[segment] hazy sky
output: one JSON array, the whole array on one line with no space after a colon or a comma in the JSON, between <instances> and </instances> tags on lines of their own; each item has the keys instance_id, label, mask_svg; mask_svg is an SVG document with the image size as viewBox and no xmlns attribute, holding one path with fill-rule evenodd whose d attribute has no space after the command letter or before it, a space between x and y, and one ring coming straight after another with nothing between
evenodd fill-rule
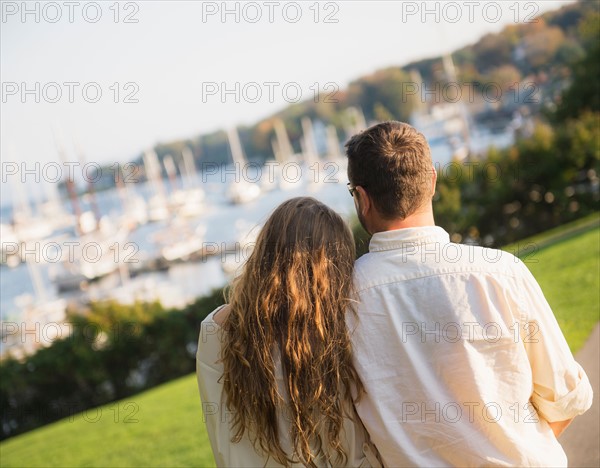
<instances>
[{"instance_id":1,"label":"hazy sky","mask_svg":"<svg viewBox=\"0 0 600 468\"><path fill-rule=\"evenodd\" d=\"M193 135L238 123L250 123L281 108L294 99L297 85L305 98L311 98L315 82L321 88L330 82L343 89L351 80L380 68L443 53L473 42L486 33L500 30L504 25L553 8L570 2L561 1L511 2L375 2L371 1L305 2L227 2L226 8L240 13L222 16L223 2L167 1L26 3L31 12L22 17L22 2L3 2L0 40L2 94L1 137L2 161L57 161L51 128L55 127L67 147L68 159L74 160L72 140L77 140L88 160L102 162L126 161L154 143ZM244 102L242 89L250 82L258 83L263 97L256 102ZM222 81L232 91L239 82L240 94L220 95ZM205 94L207 83L217 83L217 95ZM258 88L246 86L246 95L254 100ZM102 92L98 102L92 103L98 89ZM288 83L286 100L281 89ZM124 103L127 97L138 102ZM274 90L272 103L268 91ZM24 87L32 92L23 94Z\"/></svg>"}]
</instances>

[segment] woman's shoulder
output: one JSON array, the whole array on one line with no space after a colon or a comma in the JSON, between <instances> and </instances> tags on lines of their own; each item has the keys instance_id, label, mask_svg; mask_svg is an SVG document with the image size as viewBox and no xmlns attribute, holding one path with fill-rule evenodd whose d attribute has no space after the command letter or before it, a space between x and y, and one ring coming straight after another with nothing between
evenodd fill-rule
<instances>
[{"instance_id":1,"label":"woman's shoulder","mask_svg":"<svg viewBox=\"0 0 600 468\"><path fill-rule=\"evenodd\" d=\"M214 310L202 321L198 341L197 360L204 362L214 367L219 365L221 347L222 331L222 326L229 311L228 303L218 307Z\"/></svg>"},{"instance_id":2,"label":"woman's shoulder","mask_svg":"<svg viewBox=\"0 0 600 468\"><path fill-rule=\"evenodd\" d=\"M213 311L210 315L211 316L211 320L215 323L220 327L222 327L224 322L229 314L231 308L229 304L225 304L220 306Z\"/></svg>"},{"instance_id":3,"label":"woman's shoulder","mask_svg":"<svg viewBox=\"0 0 600 468\"><path fill-rule=\"evenodd\" d=\"M222 327L224 321L229 313L230 309L229 304L224 304L219 306L206 316L206 317L202 322L202 324L214 324L218 326L218 327Z\"/></svg>"}]
</instances>

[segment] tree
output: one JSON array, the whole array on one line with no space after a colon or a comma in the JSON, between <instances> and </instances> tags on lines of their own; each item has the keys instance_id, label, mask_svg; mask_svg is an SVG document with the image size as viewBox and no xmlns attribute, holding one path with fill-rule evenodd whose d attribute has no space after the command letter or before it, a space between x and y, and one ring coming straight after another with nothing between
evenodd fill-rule
<instances>
[{"instance_id":1,"label":"tree","mask_svg":"<svg viewBox=\"0 0 600 468\"><path fill-rule=\"evenodd\" d=\"M525 37L523 41L527 61L532 69L536 70L547 65L551 62L564 40L564 35L561 29L557 27L548 27Z\"/></svg>"},{"instance_id":2,"label":"tree","mask_svg":"<svg viewBox=\"0 0 600 468\"><path fill-rule=\"evenodd\" d=\"M488 74L490 82L496 84L501 88L503 95L507 95L510 89L515 89L515 84L521 81L521 75L519 71L514 65L506 64L491 70L489 74Z\"/></svg>"},{"instance_id":3,"label":"tree","mask_svg":"<svg viewBox=\"0 0 600 468\"><path fill-rule=\"evenodd\" d=\"M555 122L563 122L568 119L577 117L585 112L600 112L600 84L598 80L600 73L600 15L596 13L588 17L582 24L580 28L587 54L573 67L573 78L571 86L563 93L561 101L555 113L552 117Z\"/></svg>"}]
</instances>

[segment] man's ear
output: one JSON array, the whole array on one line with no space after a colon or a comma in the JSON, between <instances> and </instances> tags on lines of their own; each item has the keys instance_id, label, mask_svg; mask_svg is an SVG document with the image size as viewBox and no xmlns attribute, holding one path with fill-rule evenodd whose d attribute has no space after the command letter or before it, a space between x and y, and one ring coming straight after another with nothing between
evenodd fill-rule
<instances>
[{"instance_id":1,"label":"man's ear","mask_svg":"<svg viewBox=\"0 0 600 468\"><path fill-rule=\"evenodd\" d=\"M431 186L432 190L431 193L432 197L435 195L437 178L437 172L434 166L432 166Z\"/></svg>"},{"instance_id":2,"label":"man's ear","mask_svg":"<svg viewBox=\"0 0 600 468\"><path fill-rule=\"evenodd\" d=\"M357 193L358 199L358 204L362 215L364 216L370 212L372 205L370 198L367 193L362 186L356 186L355 188Z\"/></svg>"}]
</instances>

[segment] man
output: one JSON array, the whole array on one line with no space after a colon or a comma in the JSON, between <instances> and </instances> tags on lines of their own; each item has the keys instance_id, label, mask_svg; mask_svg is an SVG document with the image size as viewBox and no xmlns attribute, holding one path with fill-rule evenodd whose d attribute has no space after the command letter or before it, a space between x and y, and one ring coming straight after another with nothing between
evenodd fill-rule
<instances>
[{"instance_id":1,"label":"man","mask_svg":"<svg viewBox=\"0 0 600 468\"><path fill-rule=\"evenodd\" d=\"M349 318L356 367L367 391L356 408L386 466L567 466L566 455L556 439L569 422L592 405L592 389L584 371L575 361L550 308L533 276L519 259L502 251L452 243L444 229L435 226L432 205L436 179L426 138L409 125L398 122L385 122L358 133L347 144L349 186L361 224L372 236L368 253L356 262L355 282L359 298L357 319Z\"/></svg>"}]
</instances>

